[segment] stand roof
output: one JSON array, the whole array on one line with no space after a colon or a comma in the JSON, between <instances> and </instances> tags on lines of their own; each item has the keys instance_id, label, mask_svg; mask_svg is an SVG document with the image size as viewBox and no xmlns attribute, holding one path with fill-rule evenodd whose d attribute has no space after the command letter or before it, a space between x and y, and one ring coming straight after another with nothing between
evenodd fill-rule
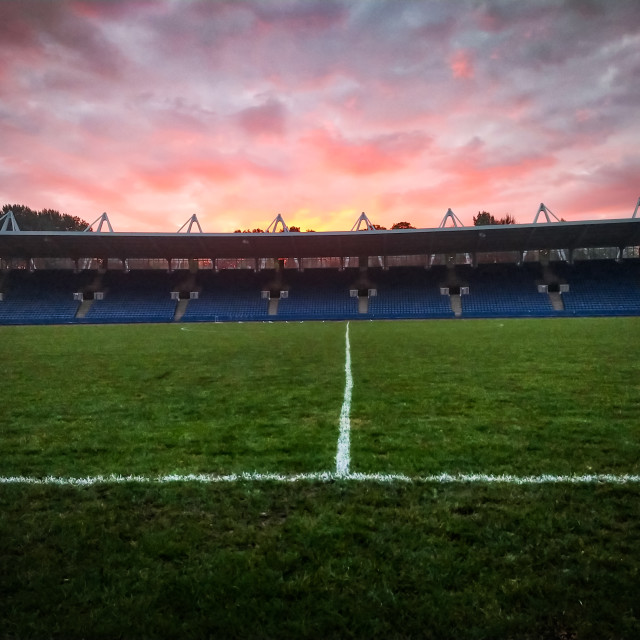
<instances>
[{"instance_id":1,"label":"stand roof","mask_svg":"<svg viewBox=\"0 0 640 640\"><path fill-rule=\"evenodd\" d=\"M236 233L216 234L89 232L44 232L0 231L0 257L5 259L53 257L78 259L87 257L106 258L211 258L324 257L376 255L381 256L516 251L602 247L624 247L640 245L640 218L627 218L619 220L564 222L407 230L370 230L339 232Z\"/></svg>"}]
</instances>

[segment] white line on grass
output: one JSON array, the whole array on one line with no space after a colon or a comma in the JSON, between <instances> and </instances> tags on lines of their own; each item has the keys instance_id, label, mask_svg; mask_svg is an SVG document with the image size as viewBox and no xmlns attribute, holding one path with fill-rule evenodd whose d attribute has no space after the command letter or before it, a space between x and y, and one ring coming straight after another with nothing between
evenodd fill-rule
<instances>
[{"instance_id":1,"label":"white line on grass","mask_svg":"<svg viewBox=\"0 0 640 640\"><path fill-rule=\"evenodd\" d=\"M345 338L345 379L344 398L341 410L339 425L339 434L336 457L336 476L343 477L349 475L350 457L350 420L351 398L353 385L353 381L351 369L351 359L349 335L349 324L347 322Z\"/></svg>"},{"instance_id":2,"label":"white line on grass","mask_svg":"<svg viewBox=\"0 0 640 640\"><path fill-rule=\"evenodd\" d=\"M61 477L49 476L40 478L23 476L0 476L0 485L33 485L84 486L111 484L164 484L180 482L194 482L208 484L244 482L261 482L294 483L302 481L311 481L327 483L344 480L358 482L422 484L479 484L534 485L561 484L576 485L607 484L619 485L640 483L640 475L634 474L537 475L519 476L508 474L499 475L483 474L449 474L445 473L425 476L408 476L401 474L332 473L328 472L286 474L247 472L227 475L205 474L176 474L156 476L130 475L104 475L81 477Z\"/></svg>"}]
</instances>

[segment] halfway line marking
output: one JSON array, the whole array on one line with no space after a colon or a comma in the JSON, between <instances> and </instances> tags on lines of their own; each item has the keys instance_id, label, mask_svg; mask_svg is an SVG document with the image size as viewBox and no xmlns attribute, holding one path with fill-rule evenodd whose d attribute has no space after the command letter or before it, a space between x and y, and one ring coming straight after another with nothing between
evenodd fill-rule
<instances>
[{"instance_id":1,"label":"halfway line marking","mask_svg":"<svg viewBox=\"0 0 640 640\"><path fill-rule=\"evenodd\" d=\"M353 382L351 367L351 360L349 334L349 323L347 322L345 338L345 379L344 398L341 410L339 425L339 434L336 457L336 475L343 478L349 474L350 458L350 413Z\"/></svg>"}]
</instances>

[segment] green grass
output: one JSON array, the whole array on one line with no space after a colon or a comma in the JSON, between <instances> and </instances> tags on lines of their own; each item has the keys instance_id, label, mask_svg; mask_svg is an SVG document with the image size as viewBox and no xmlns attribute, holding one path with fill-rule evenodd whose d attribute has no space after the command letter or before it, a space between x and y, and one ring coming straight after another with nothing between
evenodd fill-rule
<instances>
[{"instance_id":1,"label":"green grass","mask_svg":"<svg viewBox=\"0 0 640 640\"><path fill-rule=\"evenodd\" d=\"M425 475L436 473L584 474L589 473L639 473L640 465L640 318L596 319L381 323L353 326L352 339L354 385L352 415L352 457L358 471Z\"/></svg>"},{"instance_id":2,"label":"green grass","mask_svg":"<svg viewBox=\"0 0 640 640\"><path fill-rule=\"evenodd\" d=\"M325 484L303 483L293 485L273 484L197 485L69 487L3 487L0 493L2 551L0 555L0 627L5 638L302 638L594 638L636 638L640 629L638 601L640 542L637 487L530 487Z\"/></svg>"},{"instance_id":3,"label":"green grass","mask_svg":"<svg viewBox=\"0 0 640 640\"><path fill-rule=\"evenodd\" d=\"M343 395L344 325L320 324L312 332L304 325L261 324L257 325L215 324L192 326L183 331L179 326L105 326L0 328L0 360L4 362L2 448L0 475L56 475L189 473L254 471L290 473L331 468L335 454L335 432Z\"/></svg>"},{"instance_id":4,"label":"green grass","mask_svg":"<svg viewBox=\"0 0 640 640\"><path fill-rule=\"evenodd\" d=\"M243 481L232 484L104 484L87 487L0 485L0 638L200 638L204 637L299 638L632 638L640 636L640 485L508 485L302 481L294 484ZM0 362L4 363L0 412L0 476L205 473L254 472L291 473L333 470L344 385L344 323L289 324L161 326L0 327ZM350 323L353 387L351 469L419 475L462 472L527 474L638 473L640 446L640 318L582 320Z\"/></svg>"}]
</instances>

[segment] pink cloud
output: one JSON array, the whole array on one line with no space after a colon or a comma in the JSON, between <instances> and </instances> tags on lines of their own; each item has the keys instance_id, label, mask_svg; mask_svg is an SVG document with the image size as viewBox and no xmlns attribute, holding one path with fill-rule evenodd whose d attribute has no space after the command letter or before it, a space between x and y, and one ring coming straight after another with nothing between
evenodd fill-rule
<instances>
[{"instance_id":1,"label":"pink cloud","mask_svg":"<svg viewBox=\"0 0 640 640\"><path fill-rule=\"evenodd\" d=\"M158 162L153 166L140 166L132 169L131 178L146 185L149 189L167 192L176 191L195 181L213 184L235 182L248 176L257 179L271 180L279 178L283 175L279 170L242 155L228 156L212 155L200 158L195 157L177 158L168 159L162 162Z\"/></svg>"},{"instance_id":2,"label":"pink cloud","mask_svg":"<svg viewBox=\"0 0 640 640\"><path fill-rule=\"evenodd\" d=\"M281 137L285 134L287 126L287 112L286 108L283 104L276 100L271 99L261 105L254 107L249 107L239 112L235 118L242 130L250 136L258 136Z\"/></svg>"},{"instance_id":3,"label":"pink cloud","mask_svg":"<svg viewBox=\"0 0 640 640\"><path fill-rule=\"evenodd\" d=\"M349 228L362 209L383 225L408 218L418 225L437 223L450 205L461 217L486 207L497 215L531 210L531 217L542 198L562 217L614 214L635 203L640 140L637 113L640 91L637 37L640 27L639 2L598 3L440 2L364 2L293 0L267 2L67 1L0 2L0 198L41 208L70 202L84 210L66 212L86 217L86 211L117 210L146 226L174 228L176 210L202 211L214 225L263 226L278 212L297 212L295 222L305 228L304 216Z\"/></svg>"},{"instance_id":4,"label":"pink cloud","mask_svg":"<svg viewBox=\"0 0 640 640\"><path fill-rule=\"evenodd\" d=\"M319 155L329 170L357 175L363 175L397 171L406 165L408 161L422 153L430 145L430 139L421 132L400 132L350 140L337 133L332 134L322 128L305 134L303 140L314 153Z\"/></svg>"},{"instance_id":5,"label":"pink cloud","mask_svg":"<svg viewBox=\"0 0 640 640\"><path fill-rule=\"evenodd\" d=\"M558 197L559 207L567 213L567 217L583 218L592 215L626 218L631 215L640 195L640 183L638 179L640 172L640 158L629 156L616 161L607 163L594 167L589 172L563 172L557 180L560 187Z\"/></svg>"},{"instance_id":6,"label":"pink cloud","mask_svg":"<svg viewBox=\"0 0 640 640\"><path fill-rule=\"evenodd\" d=\"M468 51L458 50L450 58L449 64L454 78L470 79L474 77L474 73L473 62L470 54Z\"/></svg>"},{"instance_id":7,"label":"pink cloud","mask_svg":"<svg viewBox=\"0 0 640 640\"><path fill-rule=\"evenodd\" d=\"M346 8L335 2L319 2L315 0L309 0L299 3L257 3L253 5L253 11L263 24L276 27L280 29L294 29L298 31L325 31L330 28L341 25L346 19L348 15Z\"/></svg>"}]
</instances>

